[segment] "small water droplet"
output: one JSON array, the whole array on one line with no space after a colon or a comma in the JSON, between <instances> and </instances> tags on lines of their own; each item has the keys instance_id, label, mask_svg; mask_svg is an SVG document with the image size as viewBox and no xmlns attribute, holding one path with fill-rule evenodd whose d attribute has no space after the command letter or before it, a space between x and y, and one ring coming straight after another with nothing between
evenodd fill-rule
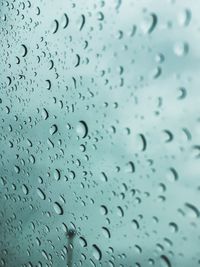
<instances>
[{"instance_id":1,"label":"small water droplet","mask_svg":"<svg viewBox=\"0 0 200 267\"><path fill-rule=\"evenodd\" d=\"M184 42L179 42L175 44L174 47L174 51L175 55L177 55L179 57L185 56L187 55L189 51L189 47L188 43Z\"/></svg>"},{"instance_id":2,"label":"small water droplet","mask_svg":"<svg viewBox=\"0 0 200 267\"><path fill-rule=\"evenodd\" d=\"M54 125L51 126L49 130L49 133L52 135L56 133L58 129L57 127L58 126L54 124Z\"/></svg>"}]
</instances>

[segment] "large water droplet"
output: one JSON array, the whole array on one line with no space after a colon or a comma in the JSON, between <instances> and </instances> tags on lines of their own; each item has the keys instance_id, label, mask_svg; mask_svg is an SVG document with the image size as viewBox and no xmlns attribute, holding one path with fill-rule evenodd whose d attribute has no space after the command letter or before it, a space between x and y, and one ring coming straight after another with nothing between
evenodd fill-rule
<instances>
[{"instance_id":1,"label":"large water droplet","mask_svg":"<svg viewBox=\"0 0 200 267\"><path fill-rule=\"evenodd\" d=\"M43 191L41 190L43 189L37 188L37 193L39 197L43 200L45 200L46 197Z\"/></svg>"},{"instance_id":2,"label":"large water droplet","mask_svg":"<svg viewBox=\"0 0 200 267\"><path fill-rule=\"evenodd\" d=\"M88 132L88 128L87 124L83 121L79 121L79 122L76 127L76 132L79 137L84 138L87 136Z\"/></svg>"},{"instance_id":3,"label":"large water droplet","mask_svg":"<svg viewBox=\"0 0 200 267\"><path fill-rule=\"evenodd\" d=\"M57 202L55 202L53 206L56 213L60 215L64 214L63 213L63 209L59 203Z\"/></svg>"},{"instance_id":4,"label":"large water droplet","mask_svg":"<svg viewBox=\"0 0 200 267\"><path fill-rule=\"evenodd\" d=\"M160 265L161 263L160 267L171 267L171 263L168 257L164 255L163 254L160 258Z\"/></svg>"},{"instance_id":5,"label":"large water droplet","mask_svg":"<svg viewBox=\"0 0 200 267\"><path fill-rule=\"evenodd\" d=\"M147 34L148 33L150 34L155 28L157 24L157 17L155 13L152 13L146 16L141 24L141 28L143 32L143 33Z\"/></svg>"},{"instance_id":6,"label":"large water droplet","mask_svg":"<svg viewBox=\"0 0 200 267\"><path fill-rule=\"evenodd\" d=\"M102 256L102 253L98 246L95 244L93 246L93 255L96 260L101 260Z\"/></svg>"},{"instance_id":7,"label":"large water droplet","mask_svg":"<svg viewBox=\"0 0 200 267\"><path fill-rule=\"evenodd\" d=\"M188 26L191 20L192 15L190 10L188 9L183 9L178 15L178 22L180 26L184 27Z\"/></svg>"}]
</instances>

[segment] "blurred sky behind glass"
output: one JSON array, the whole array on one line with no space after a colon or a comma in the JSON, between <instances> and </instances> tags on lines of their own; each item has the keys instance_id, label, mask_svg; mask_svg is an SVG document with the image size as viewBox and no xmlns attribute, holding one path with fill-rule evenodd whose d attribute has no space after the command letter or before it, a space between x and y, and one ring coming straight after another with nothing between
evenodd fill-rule
<instances>
[{"instance_id":1,"label":"blurred sky behind glass","mask_svg":"<svg viewBox=\"0 0 200 267\"><path fill-rule=\"evenodd\" d=\"M200 212L200 138L200 95L199 91L200 51L200 2L196 0L126 0L122 1L62 0L0 0L1 25L0 30L1 46L0 53L0 84L1 90L0 101L1 117L0 148L0 266L16 267L23 266L44 266L123 267L195 267L200 265Z\"/></svg>"}]
</instances>

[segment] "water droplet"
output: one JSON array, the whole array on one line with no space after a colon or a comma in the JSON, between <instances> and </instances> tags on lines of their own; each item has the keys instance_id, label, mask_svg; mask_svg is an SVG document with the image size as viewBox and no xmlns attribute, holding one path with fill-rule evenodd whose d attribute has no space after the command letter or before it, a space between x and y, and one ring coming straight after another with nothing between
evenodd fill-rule
<instances>
[{"instance_id":1,"label":"water droplet","mask_svg":"<svg viewBox=\"0 0 200 267\"><path fill-rule=\"evenodd\" d=\"M61 175L59 170L57 168L54 172L54 177L57 182L60 178L61 176Z\"/></svg>"},{"instance_id":2,"label":"water droplet","mask_svg":"<svg viewBox=\"0 0 200 267\"><path fill-rule=\"evenodd\" d=\"M22 186L22 190L25 195L27 195L29 192L28 188L24 183Z\"/></svg>"},{"instance_id":3,"label":"water droplet","mask_svg":"<svg viewBox=\"0 0 200 267\"><path fill-rule=\"evenodd\" d=\"M58 129L57 127L58 126L54 124L54 125L51 126L49 130L49 133L52 135L56 133Z\"/></svg>"},{"instance_id":4,"label":"water droplet","mask_svg":"<svg viewBox=\"0 0 200 267\"><path fill-rule=\"evenodd\" d=\"M178 180L178 175L177 171L173 168L170 168L167 173L166 176L167 180L171 182L174 182Z\"/></svg>"},{"instance_id":5,"label":"water droplet","mask_svg":"<svg viewBox=\"0 0 200 267\"><path fill-rule=\"evenodd\" d=\"M61 25L63 28L63 29L67 28L67 27L69 23L69 18L67 14L65 12L61 19Z\"/></svg>"},{"instance_id":6,"label":"water droplet","mask_svg":"<svg viewBox=\"0 0 200 267\"><path fill-rule=\"evenodd\" d=\"M93 244L93 255L96 260L100 261L102 257L102 253L98 246L95 244Z\"/></svg>"},{"instance_id":7,"label":"water droplet","mask_svg":"<svg viewBox=\"0 0 200 267\"><path fill-rule=\"evenodd\" d=\"M26 56L28 51L26 46L23 44L21 46L21 53L22 57L25 57Z\"/></svg>"},{"instance_id":8,"label":"water droplet","mask_svg":"<svg viewBox=\"0 0 200 267\"><path fill-rule=\"evenodd\" d=\"M42 116L45 121L49 116L48 111L44 108L42 111Z\"/></svg>"},{"instance_id":9,"label":"water droplet","mask_svg":"<svg viewBox=\"0 0 200 267\"><path fill-rule=\"evenodd\" d=\"M110 230L109 232L108 228L104 227L102 227L102 231L103 235L107 238L110 238L111 237Z\"/></svg>"},{"instance_id":10,"label":"water droplet","mask_svg":"<svg viewBox=\"0 0 200 267\"><path fill-rule=\"evenodd\" d=\"M52 30L52 33L55 34L58 30L59 26L59 22L55 19L52 24L51 26Z\"/></svg>"},{"instance_id":11,"label":"water droplet","mask_svg":"<svg viewBox=\"0 0 200 267\"><path fill-rule=\"evenodd\" d=\"M178 232L178 227L176 223L172 222L168 224L170 225L169 226L172 233Z\"/></svg>"},{"instance_id":12,"label":"water droplet","mask_svg":"<svg viewBox=\"0 0 200 267\"><path fill-rule=\"evenodd\" d=\"M136 230L140 228L139 224L137 220L132 220L132 226L134 230Z\"/></svg>"},{"instance_id":13,"label":"water droplet","mask_svg":"<svg viewBox=\"0 0 200 267\"><path fill-rule=\"evenodd\" d=\"M194 219L198 218L200 215L200 213L198 209L193 205L189 203L185 203L186 210L186 214L189 218Z\"/></svg>"},{"instance_id":14,"label":"water droplet","mask_svg":"<svg viewBox=\"0 0 200 267\"><path fill-rule=\"evenodd\" d=\"M178 22L180 26L184 27L188 26L191 20L192 16L191 11L188 9L183 9L180 13L179 11L178 18Z\"/></svg>"},{"instance_id":15,"label":"water droplet","mask_svg":"<svg viewBox=\"0 0 200 267\"><path fill-rule=\"evenodd\" d=\"M180 43L176 43L174 46L174 51L175 55L178 55L176 56L181 57L187 55L189 51L189 47L188 43L184 42L178 42Z\"/></svg>"},{"instance_id":16,"label":"water droplet","mask_svg":"<svg viewBox=\"0 0 200 267\"><path fill-rule=\"evenodd\" d=\"M100 213L103 215L106 215L108 212L108 210L106 206L102 205L101 205L100 209Z\"/></svg>"},{"instance_id":17,"label":"water droplet","mask_svg":"<svg viewBox=\"0 0 200 267\"><path fill-rule=\"evenodd\" d=\"M39 197L43 200L47 199L46 198L46 196L42 190L43 189L37 188L37 193Z\"/></svg>"},{"instance_id":18,"label":"water droplet","mask_svg":"<svg viewBox=\"0 0 200 267\"><path fill-rule=\"evenodd\" d=\"M159 267L171 267L171 263L167 256L163 255L160 257L160 262L161 266Z\"/></svg>"},{"instance_id":19,"label":"water droplet","mask_svg":"<svg viewBox=\"0 0 200 267\"><path fill-rule=\"evenodd\" d=\"M124 216L124 212L122 208L123 207L118 206L117 209L117 214L119 217L123 217Z\"/></svg>"},{"instance_id":20,"label":"water droplet","mask_svg":"<svg viewBox=\"0 0 200 267\"><path fill-rule=\"evenodd\" d=\"M87 245L87 240L86 242L85 238L81 237L79 239L80 244L82 247L86 247Z\"/></svg>"},{"instance_id":21,"label":"water droplet","mask_svg":"<svg viewBox=\"0 0 200 267\"><path fill-rule=\"evenodd\" d=\"M133 162L131 161L127 163L125 167L125 172L127 173L131 173L135 172L135 166Z\"/></svg>"},{"instance_id":22,"label":"water droplet","mask_svg":"<svg viewBox=\"0 0 200 267\"><path fill-rule=\"evenodd\" d=\"M107 182L108 180L108 179L107 175L103 172L101 172L101 179L103 182Z\"/></svg>"},{"instance_id":23,"label":"water droplet","mask_svg":"<svg viewBox=\"0 0 200 267\"><path fill-rule=\"evenodd\" d=\"M87 136L88 132L88 128L87 124L83 121L79 121L79 122L76 127L76 133L77 133L79 137L84 138Z\"/></svg>"},{"instance_id":24,"label":"water droplet","mask_svg":"<svg viewBox=\"0 0 200 267\"><path fill-rule=\"evenodd\" d=\"M152 13L146 16L141 24L141 28L144 34L145 34L149 33L148 34L152 33L155 28L157 24L157 17L155 13Z\"/></svg>"},{"instance_id":25,"label":"water droplet","mask_svg":"<svg viewBox=\"0 0 200 267\"><path fill-rule=\"evenodd\" d=\"M53 206L56 213L60 215L64 214L63 213L63 209L59 203L57 202L55 202Z\"/></svg>"}]
</instances>

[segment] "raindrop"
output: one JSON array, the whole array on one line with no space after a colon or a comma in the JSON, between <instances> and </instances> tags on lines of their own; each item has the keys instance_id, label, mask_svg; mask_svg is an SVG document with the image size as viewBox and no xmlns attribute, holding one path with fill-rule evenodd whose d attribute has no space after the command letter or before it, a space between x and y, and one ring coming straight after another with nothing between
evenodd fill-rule
<instances>
[{"instance_id":1,"label":"raindrop","mask_svg":"<svg viewBox=\"0 0 200 267\"><path fill-rule=\"evenodd\" d=\"M174 46L174 51L175 55L178 55L176 56L181 57L187 55L189 51L189 45L185 42L179 42L178 44L177 42Z\"/></svg>"},{"instance_id":2,"label":"raindrop","mask_svg":"<svg viewBox=\"0 0 200 267\"><path fill-rule=\"evenodd\" d=\"M96 260L100 261L102 257L102 253L98 246L95 244L93 244L93 255Z\"/></svg>"},{"instance_id":3,"label":"raindrop","mask_svg":"<svg viewBox=\"0 0 200 267\"><path fill-rule=\"evenodd\" d=\"M45 121L49 116L48 112L44 107L42 110L42 116Z\"/></svg>"},{"instance_id":4,"label":"raindrop","mask_svg":"<svg viewBox=\"0 0 200 267\"><path fill-rule=\"evenodd\" d=\"M46 196L42 190L43 189L37 188L37 193L39 197L43 200L47 199L46 198Z\"/></svg>"},{"instance_id":5,"label":"raindrop","mask_svg":"<svg viewBox=\"0 0 200 267\"><path fill-rule=\"evenodd\" d=\"M200 213L198 209L193 205L189 203L185 203L186 211L187 213L186 214L189 218L194 219L198 218L200 215Z\"/></svg>"},{"instance_id":6,"label":"raindrop","mask_svg":"<svg viewBox=\"0 0 200 267\"><path fill-rule=\"evenodd\" d=\"M59 22L55 19L52 25L52 30L53 28L52 33L55 34L58 30L59 26Z\"/></svg>"},{"instance_id":7,"label":"raindrop","mask_svg":"<svg viewBox=\"0 0 200 267\"><path fill-rule=\"evenodd\" d=\"M155 13L153 13L149 14L148 16L146 16L141 25L141 28L144 34L148 33L149 34L153 32L157 24L157 17Z\"/></svg>"},{"instance_id":8,"label":"raindrop","mask_svg":"<svg viewBox=\"0 0 200 267\"><path fill-rule=\"evenodd\" d=\"M82 13L81 17L81 21L80 32L82 30L85 24L85 17Z\"/></svg>"},{"instance_id":9,"label":"raindrop","mask_svg":"<svg viewBox=\"0 0 200 267\"><path fill-rule=\"evenodd\" d=\"M86 247L87 245L87 240L86 242L85 238L81 237L79 238L79 242L82 247Z\"/></svg>"},{"instance_id":10,"label":"raindrop","mask_svg":"<svg viewBox=\"0 0 200 267\"><path fill-rule=\"evenodd\" d=\"M163 255L161 255L160 260L160 261L161 266L159 267L171 267L171 263L167 256Z\"/></svg>"},{"instance_id":11,"label":"raindrop","mask_svg":"<svg viewBox=\"0 0 200 267\"><path fill-rule=\"evenodd\" d=\"M59 203L57 202L55 202L53 206L56 213L60 215L64 214L63 213L63 209Z\"/></svg>"},{"instance_id":12,"label":"raindrop","mask_svg":"<svg viewBox=\"0 0 200 267\"><path fill-rule=\"evenodd\" d=\"M110 231L107 229L109 228L103 227L102 228L103 235L107 238L110 238L111 236Z\"/></svg>"},{"instance_id":13,"label":"raindrop","mask_svg":"<svg viewBox=\"0 0 200 267\"><path fill-rule=\"evenodd\" d=\"M178 18L178 22L180 26L184 27L188 26L191 20L192 15L190 10L188 9L183 9L180 13L179 11Z\"/></svg>"},{"instance_id":14,"label":"raindrop","mask_svg":"<svg viewBox=\"0 0 200 267\"><path fill-rule=\"evenodd\" d=\"M60 178L61 176L61 175L59 170L57 168L54 172L54 177L57 182Z\"/></svg>"},{"instance_id":15,"label":"raindrop","mask_svg":"<svg viewBox=\"0 0 200 267\"><path fill-rule=\"evenodd\" d=\"M128 173L134 173L135 171L135 166L133 162L131 161L127 163L125 167L125 172Z\"/></svg>"},{"instance_id":16,"label":"raindrop","mask_svg":"<svg viewBox=\"0 0 200 267\"><path fill-rule=\"evenodd\" d=\"M78 67L80 63L80 56L77 54L76 55L77 64L76 62L75 67Z\"/></svg>"},{"instance_id":17,"label":"raindrop","mask_svg":"<svg viewBox=\"0 0 200 267\"><path fill-rule=\"evenodd\" d=\"M28 188L24 183L22 186L22 190L25 195L27 195L29 192Z\"/></svg>"},{"instance_id":18,"label":"raindrop","mask_svg":"<svg viewBox=\"0 0 200 267\"><path fill-rule=\"evenodd\" d=\"M21 45L22 49L21 53L22 57L25 57L27 55L27 51L28 51L26 46L23 44Z\"/></svg>"},{"instance_id":19,"label":"raindrop","mask_svg":"<svg viewBox=\"0 0 200 267\"><path fill-rule=\"evenodd\" d=\"M177 171L173 168L170 168L167 173L166 176L167 180L171 182L174 182L178 180L178 175Z\"/></svg>"},{"instance_id":20,"label":"raindrop","mask_svg":"<svg viewBox=\"0 0 200 267\"><path fill-rule=\"evenodd\" d=\"M87 136L88 132L88 128L87 124L83 121L79 121L79 122L76 127L76 132L79 137L84 138Z\"/></svg>"},{"instance_id":21,"label":"raindrop","mask_svg":"<svg viewBox=\"0 0 200 267\"><path fill-rule=\"evenodd\" d=\"M65 12L62 18L62 22L61 22L63 29L67 28L67 27L69 23L69 19L67 14Z\"/></svg>"},{"instance_id":22,"label":"raindrop","mask_svg":"<svg viewBox=\"0 0 200 267\"><path fill-rule=\"evenodd\" d=\"M54 125L51 126L49 130L49 133L52 135L56 133L58 129L57 127L58 126L54 124Z\"/></svg>"}]
</instances>

